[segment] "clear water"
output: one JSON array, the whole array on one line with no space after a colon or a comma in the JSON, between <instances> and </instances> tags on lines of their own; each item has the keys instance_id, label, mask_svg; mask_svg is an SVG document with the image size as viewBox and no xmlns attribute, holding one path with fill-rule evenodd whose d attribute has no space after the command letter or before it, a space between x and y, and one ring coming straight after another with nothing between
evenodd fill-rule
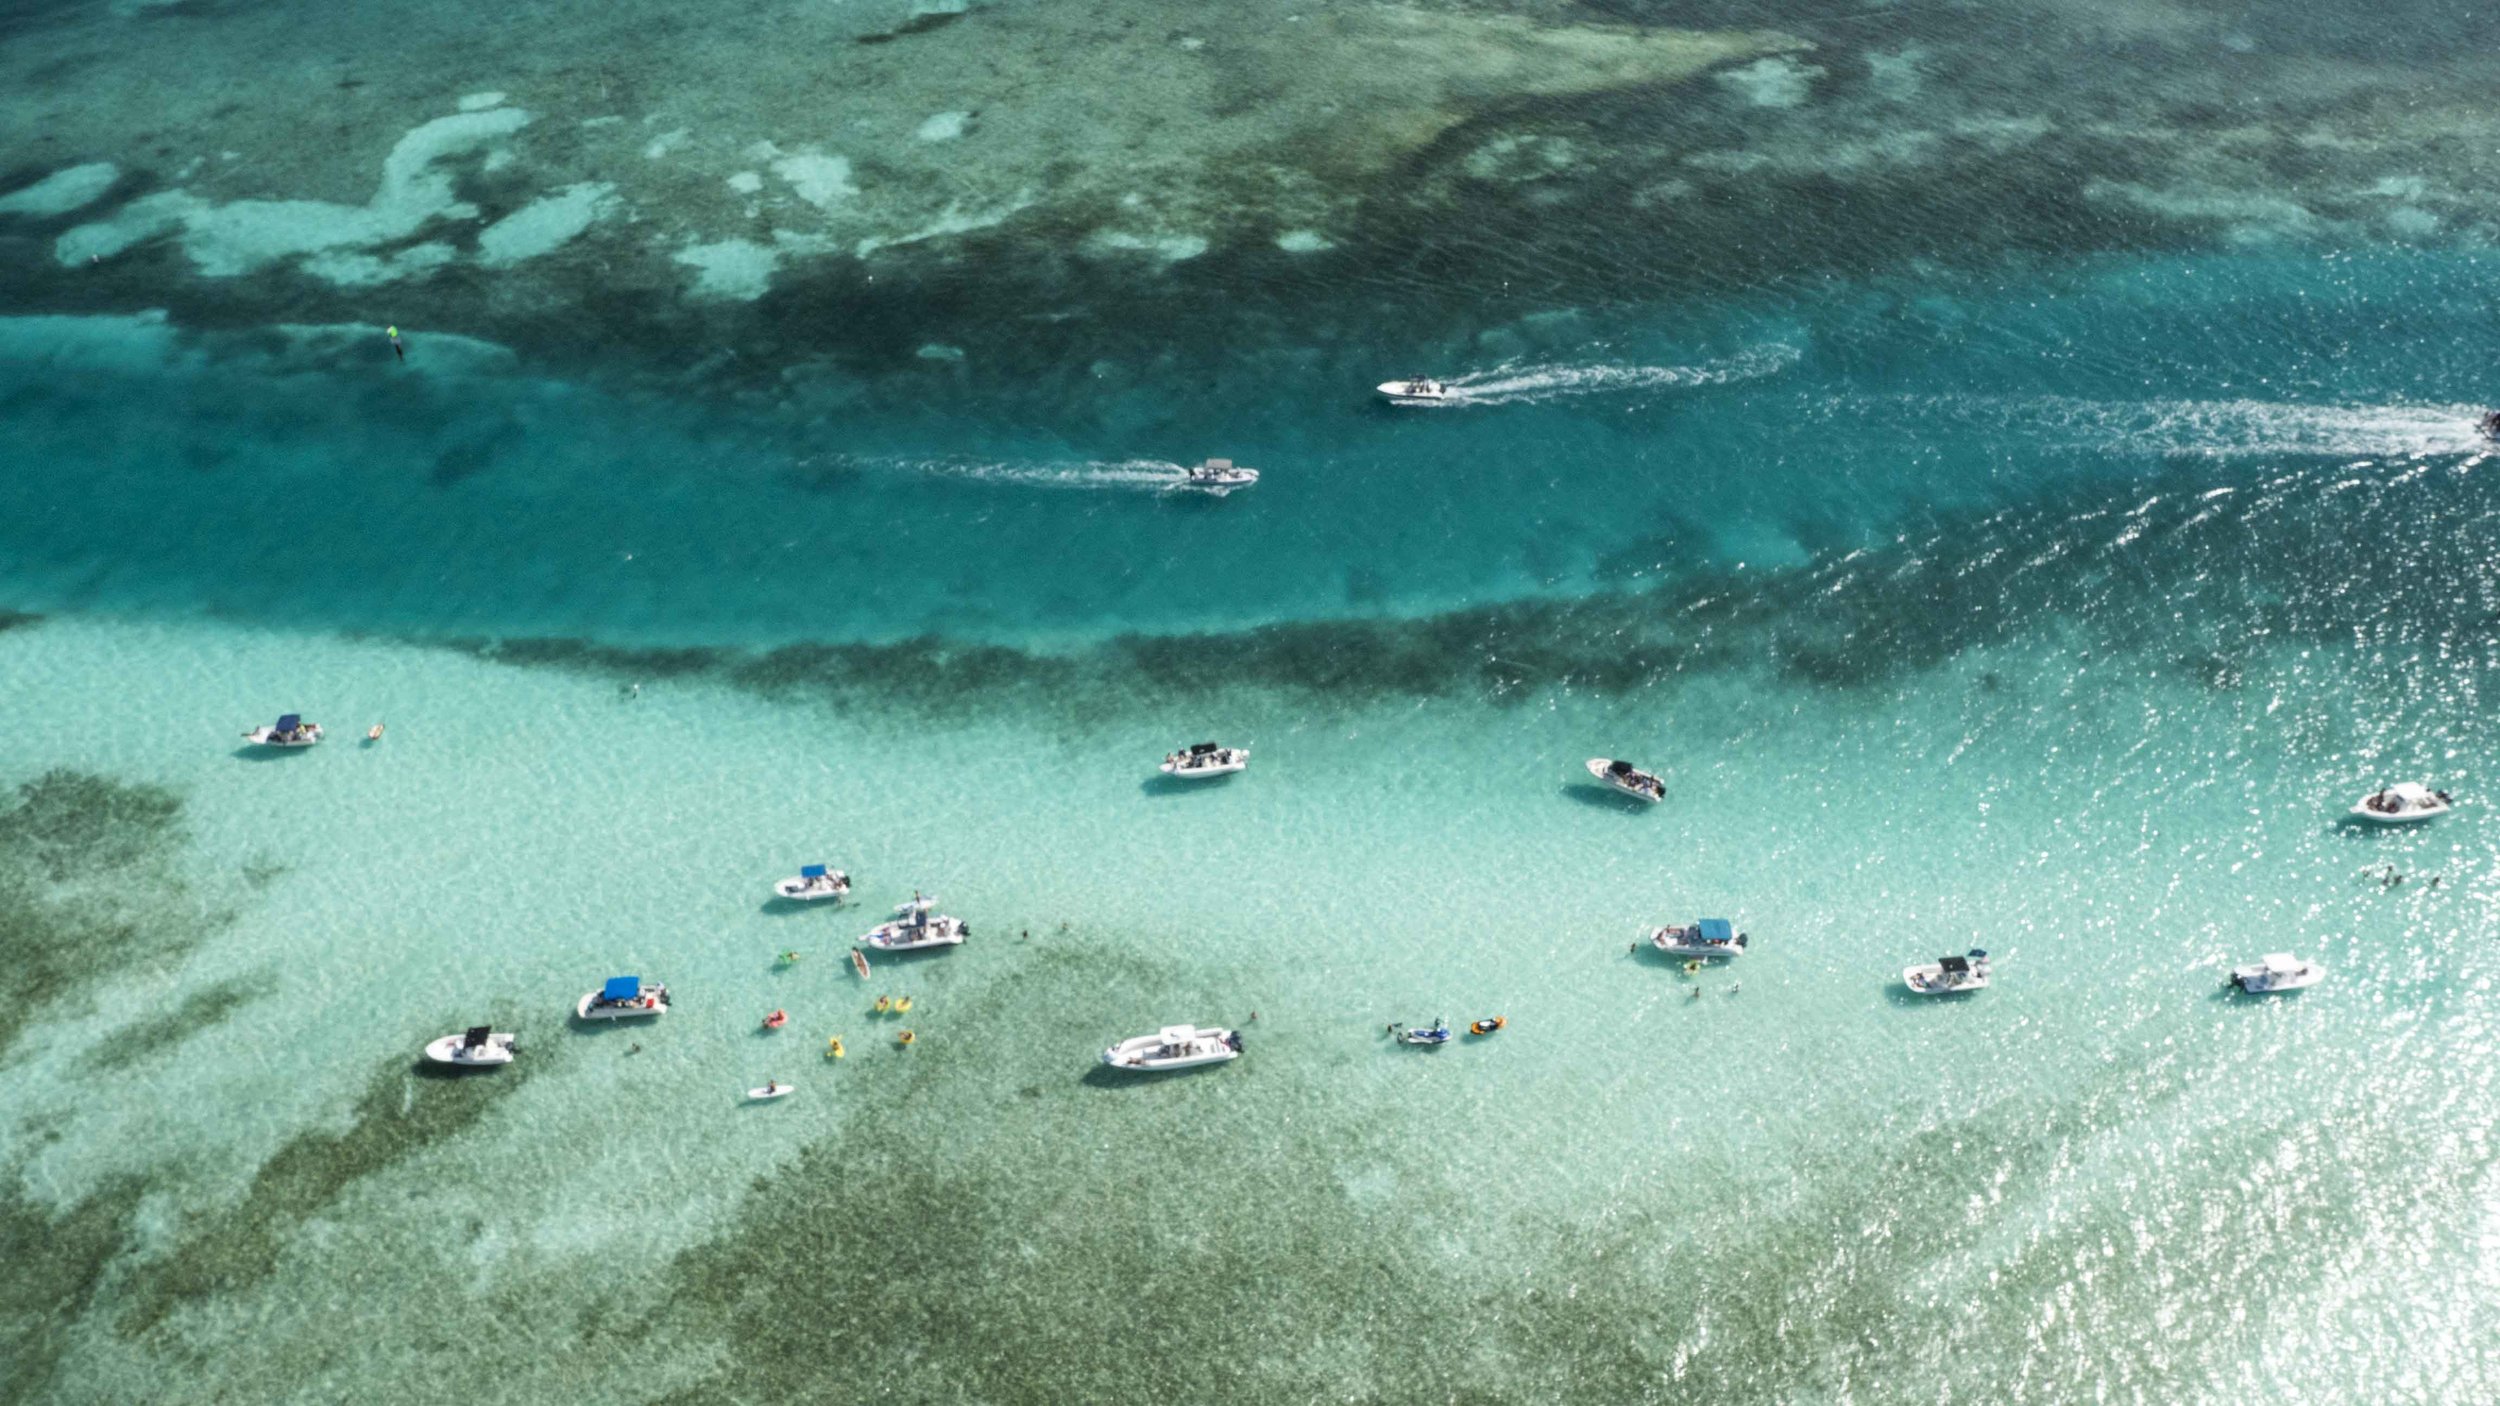
<instances>
[{"instance_id":1,"label":"clear water","mask_svg":"<svg viewBox=\"0 0 2500 1406\"><path fill-rule=\"evenodd\" d=\"M2383 91L2484 22L2427 5L2362 25L2346 7L2035 7L2026 18L1734 6L1600 17L1698 27L1793 26L1819 47L1628 96L1522 96L1434 138L1327 251L1064 267L1063 210L978 248L812 272L795 252L752 304L632 282L635 243L677 238L674 195L641 152L686 124L707 189L746 167L787 207L787 132L753 155L714 130L746 101L715 66L781 61L729 18L675 59L679 97L634 91L607 19L517 18L503 58L474 51L456 7L344 15L346 36L398 23L455 85L401 105L370 155L462 95L507 89L642 221L495 278L452 271L358 294L298 267L220 274L215 222L44 272L59 240L175 188L204 199L364 200L308 151L232 187L151 164L130 85L242 142L175 52L254 73L291 7L32 12L0 42L59 148L12 147L0 236L31 256L0 289L0 937L23 994L0 1025L0 1400L1110 1400L2485 1402L2500 1394L2494 846L2482 817L2500 507L2475 421L2499 353L2471 216L2443 202L2444 72L2415 84L2423 116L2305 95ZM861 99L856 124L925 121L953 50L1026 44L1052 7L741 17L847 28L910 95ZM2219 138L2207 165L2138 133L2133 166L2044 175L2059 159L1979 118L2044 112L2059 131L2161 120L2267 134L2314 225L2232 193ZM1603 213L1626 152L1743 147L1757 214L1727 229L1700 195ZM1172 1021L1243 1024L1248 1054L1218 1070L1142 1084L1101 1078L1103 1045ZM959 950L881 960L864 983L847 940L917 887L975 935ZM1627 948L1644 926L1725 913L1752 935L1729 969L1690 973ZM647 1029L578 1029L582 991L620 970L667 982L680 1000ZM2397 832L2337 823L2354 798L2404 778L2453 786L2458 814ZM521 1037L513 1067L466 1080L414 1066L422 1042L483 1019ZM1359 76L1314 66L1285 80L1250 25L1205 28L1228 71L1292 99ZM2271 1003L2217 995L2225 967L2290 949L2327 965L2321 987ZM110 159L130 182L91 207L7 213L45 172ZM1218 736L1255 749L1247 774L1174 787L1151 764L1171 745ZM1959 1002L1910 997L1900 969L1988 948L1999 976ZM849 908L782 911L772 880L812 859L850 869ZM1671 798L1634 810L1583 783L1592 755L1658 766ZM1220 502L1170 491L1177 464L1220 454L1263 469ZM1505 1014L1509 1027L1445 1050L1402 1049L1384 1027ZM451 309L404 364L367 296ZM2023 24L2085 64L2043 78L1992 62ZM1540 41L1444 19L1452 72ZM235 735L282 708L332 731L273 759ZM1371 384L1423 370L1469 404L1398 411ZM713 344L807 373L687 372ZM531 297L575 297L593 335L569 341ZM2214 102L2211 71L2240 64L2241 110ZM561 78L567 53L597 57L601 91ZM450 193L511 205L480 165ZM799 1091L768 1107L740 1092L766 1077Z\"/></svg>"}]
</instances>

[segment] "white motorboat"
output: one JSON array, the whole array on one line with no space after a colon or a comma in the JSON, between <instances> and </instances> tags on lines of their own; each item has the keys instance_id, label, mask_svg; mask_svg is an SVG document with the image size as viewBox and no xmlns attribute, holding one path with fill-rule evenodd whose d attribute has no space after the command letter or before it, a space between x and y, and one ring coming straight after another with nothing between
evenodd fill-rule
<instances>
[{"instance_id":1,"label":"white motorboat","mask_svg":"<svg viewBox=\"0 0 2500 1406\"><path fill-rule=\"evenodd\" d=\"M514 1057L516 1035L509 1033L493 1032L489 1026L478 1026L459 1034L444 1036L425 1045L424 1056L429 1062L465 1067L484 1067L511 1063Z\"/></svg>"},{"instance_id":2,"label":"white motorboat","mask_svg":"<svg viewBox=\"0 0 2500 1406\"><path fill-rule=\"evenodd\" d=\"M1183 486L1209 492L1221 497L1234 489L1254 485L1260 477L1258 470L1235 465L1230 459L1211 458L1184 470Z\"/></svg>"},{"instance_id":3,"label":"white motorboat","mask_svg":"<svg viewBox=\"0 0 2500 1406\"><path fill-rule=\"evenodd\" d=\"M323 740L323 731L318 724L305 722L299 714L287 714L279 717L274 725L256 728L243 734L245 740L256 745L273 748L299 748L311 746Z\"/></svg>"},{"instance_id":4,"label":"white motorboat","mask_svg":"<svg viewBox=\"0 0 2500 1406\"><path fill-rule=\"evenodd\" d=\"M1744 954L1747 949L1747 935L1734 931L1730 921L1723 919L1701 919L1688 926L1663 926L1653 930L1650 939L1655 947L1668 955L1695 958L1732 958Z\"/></svg>"},{"instance_id":5,"label":"white motorboat","mask_svg":"<svg viewBox=\"0 0 2500 1406\"><path fill-rule=\"evenodd\" d=\"M1184 1069L1229 1061L1240 1056L1243 1049L1242 1037L1234 1030L1179 1025L1164 1028L1157 1033L1128 1039L1105 1050L1100 1057L1103 1064L1118 1069L1153 1072Z\"/></svg>"},{"instance_id":6,"label":"white motorboat","mask_svg":"<svg viewBox=\"0 0 2500 1406\"><path fill-rule=\"evenodd\" d=\"M1914 992L1924 995L1958 994L1983 989L1990 984L1990 965L1985 950L1973 949L1964 956L1946 956L1931 964L1906 968L1903 973L1904 983Z\"/></svg>"},{"instance_id":7,"label":"white motorboat","mask_svg":"<svg viewBox=\"0 0 2500 1406\"><path fill-rule=\"evenodd\" d=\"M1438 1046L1448 1044L1455 1036L1445 1017L1437 1019L1433 1026L1400 1028L1392 1026L1392 1031L1399 1044L1418 1046Z\"/></svg>"},{"instance_id":8,"label":"white motorboat","mask_svg":"<svg viewBox=\"0 0 2500 1406\"><path fill-rule=\"evenodd\" d=\"M2354 819L2385 825L2419 823L2447 813L2452 809L2452 798L2445 791L2435 791L2418 782L2403 782L2364 797L2349 812Z\"/></svg>"},{"instance_id":9,"label":"white motorboat","mask_svg":"<svg viewBox=\"0 0 2500 1406\"><path fill-rule=\"evenodd\" d=\"M1656 775L1639 770L1627 761L1593 757L1586 762L1587 769L1592 776L1616 791L1648 803L1657 803L1663 799L1664 791L1663 781Z\"/></svg>"},{"instance_id":10,"label":"white motorboat","mask_svg":"<svg viewBox=\"0 0 2500 1406\"><path fill-rule=\"evenodd\" d=\"M1249 749L1226 747L1213 742L1201 742L1167 755L1158 769L1164 774L1180 778L1197 779L1245 771L1250 755Z\"/></svg>"},{"instance_id":11,"label":"white motorboat","mask_svg":"<svg viewBox=\"0 0 2500 1406\"><path fill-rule=\"evenodd\" d=\"M1378 393L1396 404L1417 405L1446 403L1452 399L1452 392L1444 383L1428 378L1412 378L1382 383L1377 388Z\"/></svg>"},{"instance_id":12,"label":"white motorboat","mask_svg":"<svg viewBox=\"0 0 2500 1406\"><path fill-rule=\"evenodd\" d=\"M810 902L842 899L850 893L851 882L847 873L819 864L803 865L799 876L782 879L775 884L775 892L780 898L800 902Z\"/></svg>"},{"instance_id":13,"label":"white motorboat","mask_svg":"<svg viewBox=\"0 0 2500 1406\"><path fill-rule=\"evenodd\" d=\"M932 913L937 898L916 894L912 900L896 907L894 919L873 929L858 940L861 944L892 952L910 951L961 944L969 935L969 926L958 918Z\"/></svg>"},{"instance_id":14,"label":"white motorboat","mask_svg":"<svg viewBox=\"0 0 2500 1406\"><path fill-rule=\"evenodd\" d=\"M577 1003L575 1014L581 1020L619 1019L664 1015L670 1008L667 987L656 983L645 983L637 976L620 976L608 979L600 989L585 993Z\"/></svg>"},{"instance_id":15,"label":"white motorboat","mask_svg":"<svg viewBox=\"0 0 2500 1406\"><path fill-rule=\"evenodd\" d=\"M2258 963L2235 967L2229 973L2228 984L2248 994L2271 994L2301 990L2318 983L2326 973L2322 965L2283 953L2266 954Z\"/></svg>"}]
</instances>

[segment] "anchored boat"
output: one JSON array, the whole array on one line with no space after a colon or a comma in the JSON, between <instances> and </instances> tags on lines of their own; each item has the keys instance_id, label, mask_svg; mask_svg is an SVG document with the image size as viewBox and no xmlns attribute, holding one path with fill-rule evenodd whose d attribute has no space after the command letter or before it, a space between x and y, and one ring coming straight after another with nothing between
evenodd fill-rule
<instances>
[{"instance_id":1,"label":"anchored boat","mask_svg":"<svg viewBox=\"0 0 2500 1406\"><path fill-rule=\"evenodd\" d=\"M896 906L894 919L873 929L858 940L862 944L891 952L901 952L961 944L969 935L969 926L958 918L932 913L937 898L916 893L912 901Z\"/></svg>"},{"instance_id":2,"label":"anchored boat","mask_svg":"<svg viewBox=\"0 0 2500 1406\"><path fill-rule=\"evenodd\" d=\"M1586 762L1586 768L1593 777L1616 791L1652 805L1662 800L1664 793L1663 781L1655 775L1638 769L1628 761L1593 757Z\"/></svg>"},{"instance_id":3,"label":"anchored boat","mask_svg":"<svg viewBox=\"0 0 2500 1406\"><path fill-rule=\"evenodd\" d=\"M1244 771L1250 756L1249 749L1228 747L1212 742L1201 742L1167 755L1158 769L1164 774L1185 779L1205 778Z\"/></svg>"},{"instance_id":4,"label":"anchored boat","mask_svg":"<svg viewBox=\"0 0 2500 1406\"><path fill-rule=\"evenodd\" d=\"M2369 823L2392 825L2418 823L2443 815L2453 808L2452 798L2445 791L2436 791L2418 782L2402 782L2364 797L2350 811L2352 817Z\"/></svg>"},{"instance_id":5,"label":"anchored boat","mask_svg":"<svg viewBox=\"0 0 2500 1406\"><path fill-rule=\"evenodd\" d=\"M1135 1037L1107 1048L1100 1057L1104 1065L1119 1069L1149 1072L1177 1070L1230 1061L1239 1057L1243 1050L1242 1038L1235 1030L1178 1025L1164 1028L1155 1034Z\"/></svg>"},{"instance_id":6,"label":"anchored boat","mask_svg":"<svg viewBox=\"0 0 2500 1406\"><path fill-rule=\"evenodd\" d=\"M849 894L852 882L846 873L821 864L803 865L798 876L782 879L775 884L775 892L781 898L801 902L840 900Z\"/></svg>"},{"instance_id":7,"label":"anchored boat","mask_svg":"<svg viewBox=\"0 0 2500 1406\"><path fill-rule=\"evenodd\" d=\"M478 1026L459 1034L444 1036L426 1044L423 1055L429 1062L464 1067L485 1067L511 1063L514 1057L516 1041L515 1034L495 1032L489 1026Z\"/></svg>"},{"instance_id":8,"label":"anchored boat","mask_svg":"<svg viewBox=\"0 0 2500 1406\"><path fill-rule=\"evenodd\" d=\"M1742 955L1747 949L1748 935L1734 931L1730 919L1701 919L1688 926L1663 926L1653 930L1650 939L1655 948L1670 955L1697 958L1731 958Z\"/></svg>"},{"instance_id":9,"label":"anchored boat","mask_svg":"<svg viewBox=\"0 0 2500 1406\"><path fill-rule=\"evenodd\" d=\"M637 976L619 976L608 979L601 988L584 994L577 1003L575 1015L582 1020L620 1019L663 1015L670 1009L667 987L656 983L645 983Z\"/></svg>"},{"instance_id":10,"label":"anchored boat","mask_svg":"<svg viewBox=\"0 0 2500 1406\"><path fill-rule=\"evenodd\" d=\"M2322 965L2283 953L2272 953L2264 956L2259 962L2232 968L2227 983L2248 994L2278 994L2304 989L2321 981L2325 973Z\"/></svg>"},{"instance_id":11,"label":"anchored boat","mask_svg":"<svg viewBox=\"0 0 2500 1406\"><path fill-rule=\"evenodd\" d=\"M257 728L243 734L246 741L264 747L283 749L309 747L323 740L323 731L318 724L305 722L300 714L280 715L274 725Z\"/></svg>"},{"instance_id":12,"label":"anchored boat","mask_svg":"<svg viewBox=\"0 0 2500 1406\"><path fill-rule=\"evenodd\" d=\"M1988 955L1984 950L1972 949L1964 956L1944 956L1934 963L1906 968L1902 977L1911 991L1924 995L1958 994L1984 989L1990 982Z\"/></svg>"}]
</instances>

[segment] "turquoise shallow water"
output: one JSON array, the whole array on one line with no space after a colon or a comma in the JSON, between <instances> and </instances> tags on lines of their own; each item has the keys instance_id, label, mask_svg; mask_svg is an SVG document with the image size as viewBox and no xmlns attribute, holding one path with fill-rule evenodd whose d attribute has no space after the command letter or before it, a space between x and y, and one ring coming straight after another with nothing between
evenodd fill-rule
<instances>
[{"instance_id":1,"label":"turquoise shallow water","mask_svg":"<svg viewBox=\"0 0 2500 1406\"><path fill-rule=\"evenodd\" d=\"M636 68L599 16L530 12L495 57L443 6L404 27L450 91L316 55L268 111L227 112L187 72L264 65L288 6L30 10L0 35L28 132L1 177L0 774L0 1326L0 1401L590 1400L2477 1403L2500 1397L2496 848L2486 821L2500 469L2474 430L2499 348L2453 89L2484 21L2433 4L2357 27L2345 7L2032 7L2003 14L1621 4L1512 17L1363 8L1094 21L1053 7L743 9ZM1105 1079L1103 1045L1178 1020L1242 1025L1244 1060L1161 1082ZM1123 153L1099 189L1085 149L992 190L1033 202L957 245L852 219L978 222L1020 121ZM917 888L974 924L964 948L850 972L847 941ZM1739 963L1695 974L1628 948L1647 926L1709 914L1752 934ZM1609 23L1796 27L1689 75ZM576 1028L571 1001L619 970L668 982L679 1008L647 1029ZM809 51L850 105L799 134L737 127ZM2416 831L2338 825L2366 789L2417 776L2459 792L2459 813ZM2281 949L2325 962L2325 985L2270 1003L2219 994L2226 967ZM449 158L437 191L394 145L446 116L537 141ZM521 1036L513 1067L433 1078L415 1050L480 1019ZM1995 954L1996 987L1950 1004L1907 996L1901 967L1976 945ZM1208 735L1255 749L1248 774L1199 788L1154 778L1166 749ZM1068 117L1025 53L1105 63L1136 78ZM770 881L821 858L855 875L853 906L784 912ZM116 127L113 84L150 86L210 150ZM1584 784L1593 754L1656 765L1671 799L1638 810ZM1429 1053L1390 1044L1387 1023L1504 1014L1508 1030ZM1354 102L1407 144L1288 160L1336 117ZM1171 467L1216 454L1266 474L1221 502L1169 491ZM236 735L290 708L332 729L308 754L257 756ZM1411 370L1453 378L1470 404L1399 412L1365 388ZM954 97L960 39L1013 98ZM316 113L359 166L262 126ZM487 238L562 173L595 189ZM598 212L576 242L524 253L563 210ZM1170 86L1205 129L1122 106ZM1173 54L1214 56L1216 102L1189 88ZM405 364L368 322L410 322Z\"/></svg>"}]
</instances>

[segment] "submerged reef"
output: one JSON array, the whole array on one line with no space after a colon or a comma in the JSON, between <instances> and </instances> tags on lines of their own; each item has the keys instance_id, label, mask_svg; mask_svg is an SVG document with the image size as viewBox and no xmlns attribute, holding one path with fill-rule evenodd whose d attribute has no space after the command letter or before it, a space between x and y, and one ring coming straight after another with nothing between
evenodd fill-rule
<instances>
[{"instance_id":1,"label":"submerged reef","mask_svg":"<svg viewBox=\"0 0 2500 1406\"><path fill-rule=\"evenodd\" d=\"M2122 247L2488 243L2496 228L2476 195L2494 176L2490 23L2419 2L2368 28L2299 6L2097 5L2065 0L1960 8L1628 0L1457 7L1274 0L1174 16L1144 5L879 4L689 12L645 3L505 20L490 50L456 6L327 16L310 53L293 5L59 7L22 24L0 55L0 312L169 310L188 324L384 321L485 338L556 364L734 381L772 395L866 371L929 374L921 348L954 347L971 366L1144 355L1171 315L1191 314L1203 340L1360 325L1437 332L1555 303L1665 297L1933 261Z\"/></svg>"},{"instance_id":2,"label":"submerged reef","mask_svg":"<svg viewBox=\"0 0 2500 1406\"><path fill-rule=\"evenodd\" d=\"M768 650L627 648L578 639L471 639L430 642L500 663L576 670L634 683L711 682L781 700L939 719L1007 712L1077 722L1160 701L1246 687L1278 690L1315 707L1442 696L1513 707L1553 691L1623 694L1716 674L1760 672L1817 689L1865 691L1893 686L1971 650L2063 635L2082 648L2136 657L2232 688L2250 652L2271 644L2353 644L2379 651L2431 649L2458 660L2490 658L2494 644L2480 627L2500 606L2488 563L2500 559L2500 490L2463 462L2432 472L2410 464L2297 469L2244 489L2212 489L2190 470L2120 487L2090 483L2012 508L1937 515L1923 531L1878 548L1825 551L1801 567L1732 572L1717 563L1644 588L1488 605L1412 619L1315 620L1204 635L1131 635L1063 654L929 637L887 644L806 643ZM2440 544L2388 574L2350 546L2354 541Z\"/></svg>"}]
</instances>

